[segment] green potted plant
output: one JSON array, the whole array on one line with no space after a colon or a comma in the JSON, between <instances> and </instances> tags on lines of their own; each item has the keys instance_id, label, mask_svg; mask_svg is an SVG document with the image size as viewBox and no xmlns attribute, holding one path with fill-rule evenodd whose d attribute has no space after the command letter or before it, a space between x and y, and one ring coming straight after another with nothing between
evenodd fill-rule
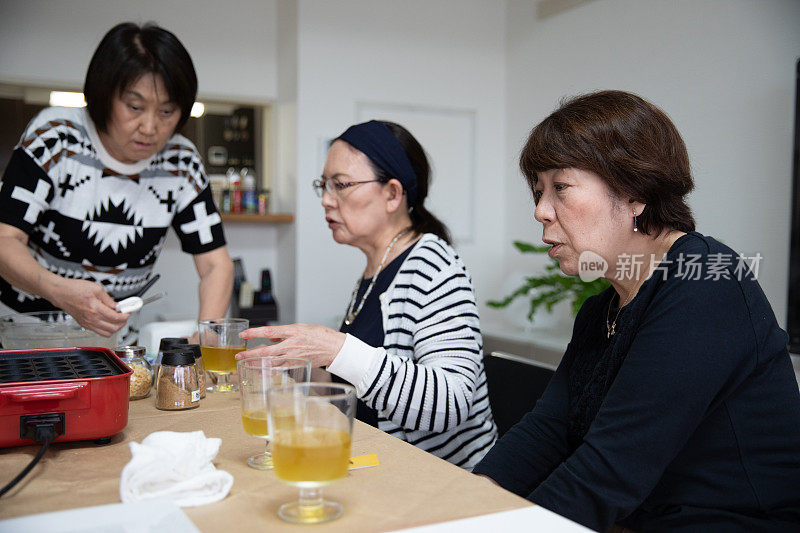
<instances>
[{"instance_id":1,"label":"green potted plant","mask_svg":"<svg viewBox=\"0 0 800 533\"><path fill-rule=\"evenodd\" d=\"M591 296L597 294L609 286L609 282L602 278L587 282L576 276L567 276L561 273L557 260L551 259L551 263L546 266L544 275L525 277L522 285L501 300L490 300L486 304L493 308L504 308L517 298L526 296L530 298L530 304L527 319L533 323L535 311L543 306L548 312L552 311L554 305L564 300L571 301L572 315L576 315L584 301ZM513 244L519 252L539 254L546 253L550 247L546 245L538 246L515 240Z\"/></svg>"}]
</instances>

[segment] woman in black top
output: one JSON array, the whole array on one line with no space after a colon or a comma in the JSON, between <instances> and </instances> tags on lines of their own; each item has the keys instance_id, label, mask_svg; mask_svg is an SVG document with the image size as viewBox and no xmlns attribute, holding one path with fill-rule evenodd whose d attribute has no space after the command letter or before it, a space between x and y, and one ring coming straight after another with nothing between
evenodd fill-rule
<instances>
[{"instance_id":1,"label":"woman in black top","mask_svg":"<svg viewBox=\"0 0 800 533\"><path fill-rule=\"evenodd\" d=\"M355 293L355 301L364 301L361 311L351 320L343 319L339 329L340 332L352 335L370 346L383 346L385 341L385 335L379 295L384 294L390 287L397 273L411 251L413 247L408 247L379 272L370 291L371 278L361 278ZM379 419L377 410L369 406L364 400L359 398L357 402L356 418L361 421L377 428L379 424ZM345 379L341 378L335 374L331 374L331 380L335 382L348 383ZM371 292L365 299L368 290Z\"/></svg>"},{"instance_id":2,"label":"woman in black top","mask_svg":"<svg viewBox=\"0 0 800 533\"><path fill-rule=\"evenodd\" d=\"M536 202L535 218L544 225L543 238L565 274L607 278L613 286L585 303L576 319L571 343L538 405L507 433L473 470L508 489L594 530L607 531L616 524L637 531L799 531L800 525L800 395L787 351L787 340L756 280L760 256L748 258L694 231L694 220L684 198L693 188L685 145L671 121L655 106L632 94L610 90L572 99L533 129L519 162Z\"/></svg>"}]
</instances>

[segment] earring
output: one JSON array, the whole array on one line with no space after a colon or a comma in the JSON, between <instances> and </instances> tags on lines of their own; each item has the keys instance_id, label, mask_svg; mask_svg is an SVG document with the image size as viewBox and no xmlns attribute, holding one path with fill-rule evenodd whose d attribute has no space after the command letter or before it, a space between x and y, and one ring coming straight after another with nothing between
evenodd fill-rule
<instances>
[{"instance_id":1,"label":"earring","mask_svg":"<svg viewBox=\"0 0 800 533\"><path fill-rule=\"evenodd\" d=\"M634 232L638 232L638 228L636 220L637 215L635 209L633 212L634 219L633 220L634 226L633 230Z\"/></svg>"}]
</instances>

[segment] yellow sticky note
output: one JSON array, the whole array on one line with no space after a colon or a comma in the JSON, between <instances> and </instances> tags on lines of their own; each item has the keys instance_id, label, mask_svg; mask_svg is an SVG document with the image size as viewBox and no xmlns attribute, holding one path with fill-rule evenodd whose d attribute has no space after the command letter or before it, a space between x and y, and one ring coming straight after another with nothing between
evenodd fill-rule
<instances>
[{"instance_id":1,"label":"yellow sticky note","mask_svg":"<svg viewBox=\"0 0 800 533\"><path fill-rule=\"evenodd\" d=\"M376 454L367 454L349 458L349 469L355 469L376 466L380 465Z\"/></svg>"}]
</instances>

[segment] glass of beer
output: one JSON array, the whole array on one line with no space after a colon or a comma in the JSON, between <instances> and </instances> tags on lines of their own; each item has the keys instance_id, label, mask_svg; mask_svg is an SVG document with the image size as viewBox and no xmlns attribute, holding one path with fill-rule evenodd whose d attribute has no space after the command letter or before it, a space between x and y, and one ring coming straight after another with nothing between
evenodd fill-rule
<instances>
[{"instance_id":1,"label":"glass of beer","mask_svg":"<svg viewBox=\"0 0 800 533\"><path fill-rule=\"evenodd\" d=\"M210 392L229 392L237 390L235 382L229 380L229 375L237 371L235 356L238 353L245 350L245 341L239 337L239 333L249 328L249 320L240 318L222 318L218 319L198 321L198 329L202 356L205 369L216 378L213 386L206 388Z\"/></svg>"},{"instance_id":2,"label":"glass of beer","mask_svg":"<svg viewBox=\"0 0 800 533\"><path fill-rule=\"evenodd\" d=\"M262 470L272 469L272 459L269 451L270 433L267 409L267 391L273 386L285 386L309 381L311 370L311 360L299 358L265 358L244 359L237 362L237 368L241 397L242 421L245 433L265 440L267 448L264 453L259 453L248 458L247 463L250 467ZM280 426L291 422L291 412L275 418L275 424Z\"/></svg>"},{"instance_id":3,"label":"glass of beer","mask_svg":"<svg viewBox=\"0 0 800 533\"><path fill-rule=\"evenodd\" d=\"M351 446L352 427L356 404L355 388L347 384L311 383L271 388L268 392L268 410L272 433L272 456L275 474L286 483L300 488L299 500L281 506L278 513L281 518L289 522L307 524L327 522L341 516L344 508L339 503L323 500L322 487L347 475Z\"/></svg>"}]
</instances>

